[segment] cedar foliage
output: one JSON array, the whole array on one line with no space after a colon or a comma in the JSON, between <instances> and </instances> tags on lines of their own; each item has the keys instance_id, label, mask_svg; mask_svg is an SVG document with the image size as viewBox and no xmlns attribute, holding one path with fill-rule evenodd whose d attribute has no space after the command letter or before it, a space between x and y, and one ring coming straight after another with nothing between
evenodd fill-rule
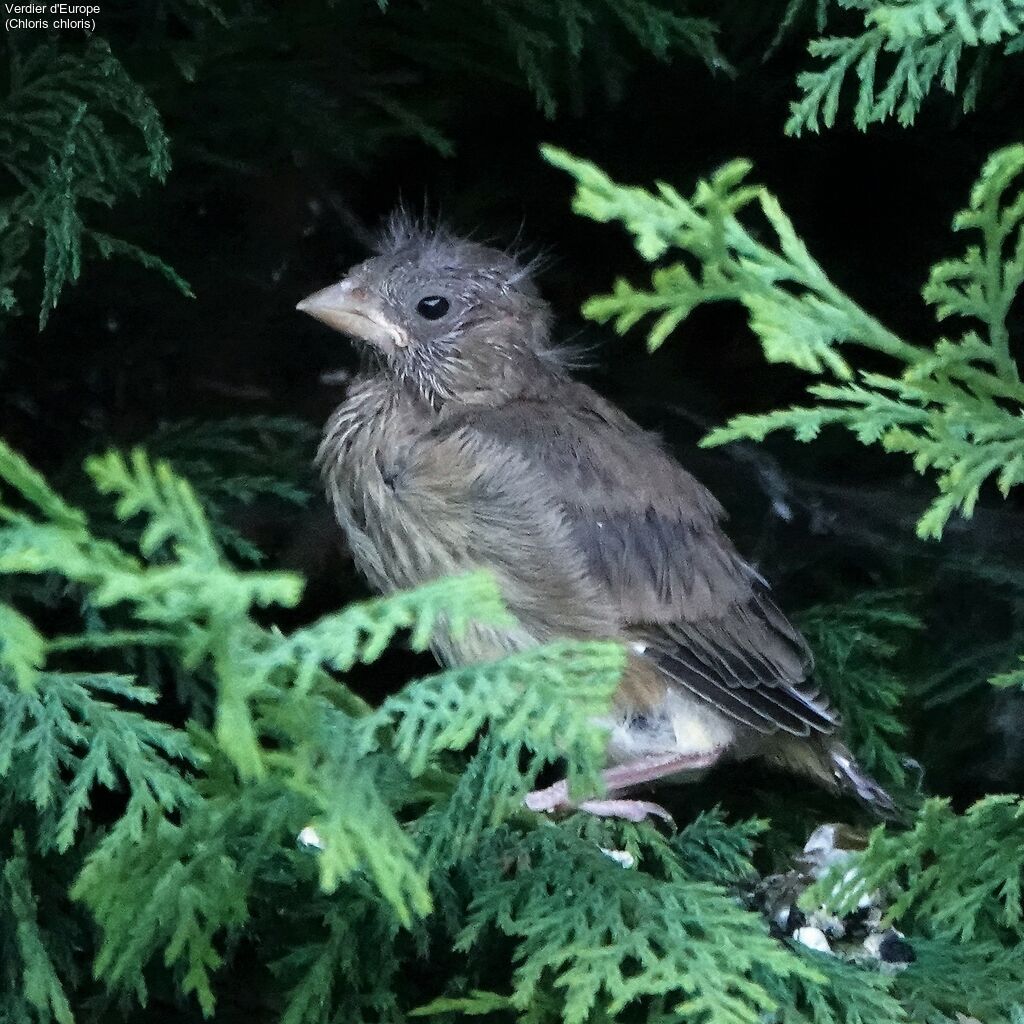
<instances>
[{"instance_id":1,"label":"cedar foliage","mask_svg":"<svg viewBox=\"0 0 1024 1024\"><path fill-rule=\"evenodd\" d=\"M693 1021L701 1024L1020 1021L1023 1010L1021 800L998 793L957 814L942 797L924 800L910 828L878 827L857 861L807 897L844 911L878 888L919 958L900 974L817 955L774 936L744 901L769 854L787 864L822 808L795 796L764 801L772 819L684 805L678 829L526 813L521 798L551 770L564 770L579 794L596 788L605 737L597 722L618 682L624 653L614 644L559 641L494 663L422 674L391 688L365 684L395 646L426 652L433 637L505 618L495 582L478 574L304 616L302 576L276 567L247 529L247 516L273 502L299 516L314 492L305 466L315 433L302 418L265 413L155 423L142 447L109 448L99 428L83 468L44 474L0 441L0 1018L21 1024L120 1019L278 1019L290 1024L480 1017L529 1022ZM231 190L267 169L305 167L312 158L361 169L404 143L451 155L467 81L524 90L546 118L623 96L632 68L693 57L722 80L736 72L718 28L698 4L648 0L412 4L345 0L296 4L287 14L264 0L169 0L101 14L114 40L6 34L7 91L0 105L0 325L8 338L31 312L41 329L98 258L124 257L174 285L159 301L180 303L191 289L161 254L175 239L147 232L139 197L157 205L174 157L192 174ZM775 199L738 160L700 183L689 200L672 188L621 188L595 166L549 148L547 158L578 178L578 212L626 224L646 260L674 257L643 291L623 282L585 308L624 331L652 313L655 349L702 303L740 302L770 361L785 361L816 377L808 407L737 418L711 440L755 439L785 428L807 441L834 422L934 473L939 491L919 530L936 539L954 513L971 514L987 479L1007 493L1023 478L1014 301L1024 278L1024 150L1013 144L993 153L954 228L971 235L964 255L937 263L923 294L939 321L966 320L964 333L926 343L898 337L831 282ZM975 104L991 57L1015 58L1024 24L1018 2L847 0L816 5L815 69L796 78L789 132L833 126L854 83L853 122L913 121L936 86ZM859 757L912 807L919 799L908 763L907 715L919 698L899 656L926 629L906 592L873 590L810 608L800 618ZM809 5L794 0L771 28L777 46L804 29ZM857 365L857 346L892 361L890 373ZM855 35L825 37L839 18L853 19ZM996 679L1011 693L1022 677L1013 669Z\"/></svg>"},{"instance_id":2,"label":"cedar foliage","mask_svg":"<svg viewBox=\"0 0 1024 1024\"><path fill-rule=\"evenodd\" d=\"M903 126L912 125L926 97L936 88L958 96L965 112L974 107L985 70L993 53L1012 57L1024 50L1024 5L1018 0L894 0L846 0L837 6L856 13L849 18L861 30L850 36L827 35L812 41L807 48L817 67L803 72L796 79L801 98L793 102L785 130L791 134L834 127L841 104L843 86L855 78L856 101L852 121L861 129L895 116ZM824 32L827 20L827 0L819 0L818 30ZM788 13L791 20L804 2L795 0Z\"/></svg>"},{"instance_id":3,"label":"cedar foliage","mask_svg":"<svg viewBox=\"0 0 1024 1024\"><path fill-rule=\"evenodd\" d=\"M67 54L51 43L23 49L15 35L8 40L9 90L0 111L0 143L4 150L5 193L2 208L3 243L0 247L0 308L9 313L21 312L24 264L31 250L42 248L42 290L38 324L43 327L66 285L75 283L81 273L83 255L126 256L162 273L187 295L189 287L163 261L132 244L88 225L85 218L98 206L111 206L127 195L138 194L150 178L163 182L170 168L169 146L158 111L142 88L133 80L103 41L90 41L78 54Z\"/></svg>"},{"instance_id":4,"label":"cedar foliage","mask_svg":"<svg viewBox=\"0 0 1024 1024\"><path fill-rule=\"evenodd\" d=\"M937 471L938 495L917 523L919 536L938 540L954 512L971 517L984 484L993 477L1004 497L1021 480L1022 392L1009 319L1024 278L1024 234L1022 230L1024 147L1015 145L996 151L986 163L953 229L978 233L962 257L935 264L922 293L940 322L954 316L978 324L955 340L943 337L927 348L898 337L836 287L810 253L778 201L766 188L748 183L750 162L735 160L698 184L689 199L665 182L653 190L618 185L593 164L548 146L544 156L576 179L575 211L599 221L623 223L646 261L674 255L678 261L654 270L648 290L618 279L611 293L588 300L584 314L626 332L650 315L656 317L647 335L648 348L655 351L702 303L730 301L741 304L769 362L787 362L826 382L808 385L812 405L737 417L705 438L711 446L747 439L761 441L774 430L789 430L801 441L814 441L824 425L842 424L861 442L912 456L917 472ZM1000 972L1012 997L1004 1012L1019 1004L1022 975L1009 959L1020 951L1022 909L1021 812L1018 796L996 795L981 800L958 817L942 799L926 800L911 831L899 834L877 827L865 852L837 868L804 896L808 908L823 902L842 914L854 911L862 897L881 890L892 900L887 916L923 936L967 945ZM877 685L869 672L835 687L866 760L896 781L906 777L888 742L902 731L887 713L898 703L899 682ZM872 621L871 607L811 613L807 625L834 660L821 674L840 671L856 645L860 662L893 650L863 629ZM854 369L844 347L861 345L897 363L896 373ZM918 624L882 608L875 621L905 627ZM996 678L1003 687L1020 683L1019 670ZM852 644L843 633L864 623ZM769 229L751 227L755 210ZM937 952L926 944L926 962ZM971 1012L996 1017L998 1010Z\"/></svg>"},{"instance_id":5,"label":"cedar foliage","mask_svg":"<svg viewBox=\"0 0 1024 1024\"><path fill-rule=\"evenodd\" d=\"M825 425L844 425L862 442L912 456L917 472L935 471L938 495L917 524L920 537L938 539L954 511L970 517L983 485L992 477L1004 496L1024 479L1024 421L1018 413L1024 390L1012 352L1008 315L1024 279L1024 145L1015 145L992 154L953 228L976 233L962 256L934 265L922 293L940 322L954 316L978 324L954 340L941 336L932 346L916 345L895 335L835 286L807 249L777 199L763 187L748 184L749 162L734 160L700 183L689 200L665 183L654 192L618 186L594 166L549 147L547 159L577 177L576 210L601 221L618 220L634 235L638 251L650 261L676 249L690 258L654 271L648 292L618 279L612 294L589 300L585 313L624 332L649 314L658 314L646 341L655 350L699 304L729 300L742 304L770 362L787 362L823 380L806 388L816 401L808 406L737 418L709 435L704 443L714 445L745 438L761 441L774 430L790 430L800 441L812 441ZM896 362L893 374L854 370L844 352L850 345L865 347ZM757 211L775 237L763 242L760 229L749 226Z\"/></svg>"}]
</instances>

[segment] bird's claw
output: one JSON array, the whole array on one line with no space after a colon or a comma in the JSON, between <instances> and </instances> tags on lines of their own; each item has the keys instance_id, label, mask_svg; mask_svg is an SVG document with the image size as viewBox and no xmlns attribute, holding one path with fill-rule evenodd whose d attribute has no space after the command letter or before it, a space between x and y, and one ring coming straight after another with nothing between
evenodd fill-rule
<instances>
[{"instance_id":1,"label":"bird's claw","mask_svg":"<svg viewBox=\"0 0 1024 1024\"><path fill-rule=\"evenodd\" d=\"M658 817L674 826L674 820L669 812L660 805L650 801L619 799L589 800L579 803L578 809L599 817L609 817L634 822L641 822L650 817Z\"/></svg>"},{"instance_id":2,"label":"bird's claw","mask_svg":"<svg viewBox=\"0 0 1024 1024\"><path fill-rule=\"evenodd\" d=\"M585 800L577 804L569 800L567 783L561 781L544 789L531 792L524 799L525 806L533 811L550 813L557 810L579 810L601 817L609 817L638 823L649 817L657 817L674 824L672 817L663 807L656 803L648 801L624 799L595 799Z\"/></svg>"},{"instance_id":3,"label":"bird's claw","mask_svg":"<svg viewBox=\"0 0 1024 1024\"><path fill-rule=\"evenodd\" d=\"M571 806L569 799L567 783L563 780L543 789L533 791L525 795L524 804L528 809L538 812L549 812Z\"/></svg>"}]
</instances>

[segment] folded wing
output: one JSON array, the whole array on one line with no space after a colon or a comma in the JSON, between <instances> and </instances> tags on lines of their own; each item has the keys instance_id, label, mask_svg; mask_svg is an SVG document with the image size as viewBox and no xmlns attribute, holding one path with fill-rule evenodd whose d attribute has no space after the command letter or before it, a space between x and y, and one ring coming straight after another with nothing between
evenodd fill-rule
<instances>
[{"instance_id":1,"label":"folded wing","mask_svg":"<svg viewBox=\"0 0 1024 1024\"><path fill-rule=\"evenodd\" d=\"M478 434L485 448L491 442L512 446L536 469L565 520L573 542L592 576L611 602L623 628L669 680L759 733L785 732L800 736L834 731L839 720L812 681L812 657L804 640L772 600L766 581L740 557L719 526L723 511L713 496L663 449L661 443L584 385L563 380L556 395L543 395L543 402L523 397L501 406L456 413L445 427Z\"/></svg>"}]
</instances>

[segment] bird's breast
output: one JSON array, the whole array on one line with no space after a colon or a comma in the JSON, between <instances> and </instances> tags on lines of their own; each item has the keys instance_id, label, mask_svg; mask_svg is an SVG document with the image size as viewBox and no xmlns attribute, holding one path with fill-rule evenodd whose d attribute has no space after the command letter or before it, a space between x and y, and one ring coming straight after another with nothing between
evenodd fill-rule
<instances>
[{"instance_id":1,"label":"bird's breast","mask_svg":"<svg viewBox=\"0 0 1024 1024\"><path fill-rule=\"evenodd\" d=\"M327 485L337 519L345 531L356 563L377 589L388 591L414 586L457 569L458 553L457 538L450 536L436 516L431 518L425 501L410 476L409 466L416 454L407 440L388 436L388 431L379 431L376 435L353 439L354 443L340 455Z\"/></svg>"},{"instance_id":2,"label":"bird's breast","mask_svg":"<svg viewBox=\"0 0 1024 1024\"><path fill-rule=\"evenodd\" d=\"M346 535L355 563L374 588L387 594L441 578L486 569L496 578L506 605L519 625L489 635L485 629L444 654L446 661L467 662L496 656L559 636L607 636L615 633L610 612L573 545L560 505L527 461L512 448L488 446L468 431L438 429L437 419L402 406L364 400L341 407L332 419L319 456L330 502Z\"/></svg>"},{"instance_id":3,"label":"bird's breast","mask_svg":"<svg viewBox=\"0 0 1024 1024\"><path fill-rule=\"evenodd\" d=\"M462 493L468 470L438 450L429 426L385 401L368 406L365 401L348 410L344 405L333 418L320 453L330 503L346 535L356 564L376 589L386 592L413 587L440 577L479 569L480 538L477 523L482 508L469 506Z\"/></svg>"}]
</instances>

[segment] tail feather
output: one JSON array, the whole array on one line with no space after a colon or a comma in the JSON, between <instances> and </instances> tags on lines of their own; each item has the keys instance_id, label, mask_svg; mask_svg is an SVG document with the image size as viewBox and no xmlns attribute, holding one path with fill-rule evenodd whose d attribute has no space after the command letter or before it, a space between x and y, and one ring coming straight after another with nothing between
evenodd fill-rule
<instances>
[{"instance_id":1,"label":"tail feather","mask_svg":"<svg viewBox=\"0 0 1024 1024\"><path fill-rule=\"evenodd\" d=\"M899 809L890 794L877 782L861 768L851 751L843 743L833 742L827 749L828 764L836 783L840 788L854 796L869 809L881 817L890 820L894 820L900 817Z\"/></svg>"}]
</instances>

